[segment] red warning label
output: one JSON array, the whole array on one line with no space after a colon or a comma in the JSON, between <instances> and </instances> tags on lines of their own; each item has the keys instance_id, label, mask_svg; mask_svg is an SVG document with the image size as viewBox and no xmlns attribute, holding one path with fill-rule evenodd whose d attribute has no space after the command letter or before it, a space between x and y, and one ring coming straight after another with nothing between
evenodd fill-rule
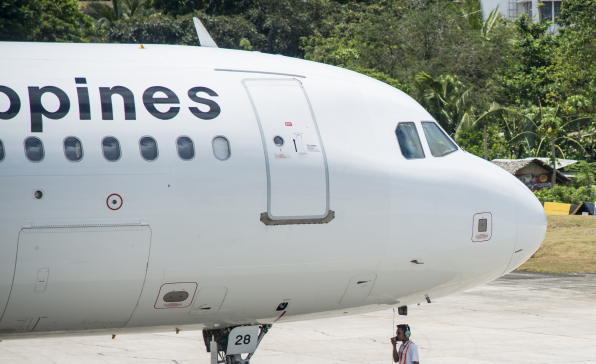
<instances>
[{"instance_id":1,"label":"red warning label","mask_svg":"<svg viewBox=\"0 0 596 364\"><path fill-rule=\"evenodd\" d=\"M292 126L292 123L290 122L285 122L285 125L288 126Z\"/></svg>"}]
</instances>

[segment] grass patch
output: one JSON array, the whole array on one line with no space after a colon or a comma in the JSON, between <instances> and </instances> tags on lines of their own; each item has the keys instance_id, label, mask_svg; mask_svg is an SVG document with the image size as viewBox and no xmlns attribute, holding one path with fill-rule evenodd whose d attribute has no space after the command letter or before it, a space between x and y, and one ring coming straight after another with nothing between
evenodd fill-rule
<instances>
[{"instance_id":1,"label":"grass patch","mask_svg":"<svg viewBox=\"0 0 596 364\"><path fill-rule=\"evenodd\" d=\"M544 241L536 253L517 270L556 273L574 273L585 272L596 273L596 216L566 215L547 215L548 224L546 236Z\"/></svg>"}]
</instances>

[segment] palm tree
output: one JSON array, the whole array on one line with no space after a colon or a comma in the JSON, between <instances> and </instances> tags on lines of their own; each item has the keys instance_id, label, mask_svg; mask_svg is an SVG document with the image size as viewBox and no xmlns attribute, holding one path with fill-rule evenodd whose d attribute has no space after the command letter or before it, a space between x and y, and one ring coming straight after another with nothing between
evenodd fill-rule
<instances>
[{"instance_id":1,"label":"palm tree","mask_svg":"<svg viewBox=\"0 0 596 364\"><path fill-rule=\"evenodd\" d=\"M490 12L488 17L484 20L482 5L480 0L464 0L451 3L456 10L461 13L463 17L467 18L471 29L478 31L488 40L490 40L489 35L501 18L501 14L498 6Z\"/></svg>"},{"instance_id":2,"label":"palm tree","mask_svg":"<svg viewBox=\"0 0 596 364\"><path fill-rule=\"evenodd\" d=\"M456 1L452 3L454 7L457 11L461 12L462 16L467 18L470 25L471 29L476 30L481 30L483 23L483 14L482 5L480 0L464 0L460 1Z\"/></svg>"},{"instance_id":3,"label":"palm tree","mask_svg":"<svg viewBox=\"0 0 596 364\"><path fill-rule=\"evenodd\" d=\"M93 2L88 6L91 10L91 16L98 21L100 25L110 27L120 20L133 17L137 14L138 10L144 5L145 0L112 0L110 6L101 2Z\"/></svg>"},{"instance_id":4,"label":"palm tree","mask_svg":"<svg viewBox=\"0 0 596 364\"><path fill-rule=\"evenodd\" d=\"M539 112L530 118L514 110L503 108L494 102L489 111L484 114L473 123L462 125L462 128L466 129L471 127L476 128L492 123L502 123L506 128L506 137L512 145L527 148L535 157L548 153L547 148L550 143L551 163L553 167L552 185L554 188L556 181L556 164L557 152L564 159L565 154L561 146L566 144L575 146L585 153L585 150L580 143L569 136L575 129L586 125L592 122L592 118L580 118L572 120L567 120L562 115L561 108L557 107L554 113L547 115L543 112L543 109L539 101ZM487 141L485 136L485 150Z\"/></svg>"},{"instance_id":5,"label":"palm tree","mask_svg":"<svg viewBox=\"0 0 596 364\"><path fill-rule=\"evenodd\" d=\"M485 21L483 22L482 27L480 30L485 39L490 40L489 35L498 23L501 18L501 13L499 12L499 8L498 6L490 12L489 15Z\"/></svg>"},{"instance_id":6,"label":"palm tree","mask_svg":"<svg viewBox=\"0 0 596 364\"><path fill-rule=\"evenodd\" d=\"M99 2L93 2L88 6L91 10L90 16L99 21L100 26L107 26L111 27L119 20L123 19L123 5L122 0L112 0L112 6Z\"/></svg>"},{"instance_id":7,"label":"palm tree","mask_svg":"<svg viewBox=\"0 0 596 364\"><path fill-rule=\"evenodd\" d=\"M448 75L440 76L436 79L421 71L415 78L414 87L414 93L417 100L436 120L451 136L456 131L461 123L472 118L472 107L469 101L470 92L456 76Z\"/></svg>"}]
</instances>

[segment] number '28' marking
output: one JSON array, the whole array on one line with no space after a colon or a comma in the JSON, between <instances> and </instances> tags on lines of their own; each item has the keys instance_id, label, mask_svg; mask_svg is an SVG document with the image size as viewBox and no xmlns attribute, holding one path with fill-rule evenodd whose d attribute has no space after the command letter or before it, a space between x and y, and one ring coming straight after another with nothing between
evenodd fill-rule
<instances>
[{"instance_id":1,"label":"number '28' marking","mask_svg":"<svg viewBox=\"0 0 596 364\"><path fill-rule=\"evenodd\" d=\"M250 335L245 335L243 338L241 335L237 335L239 336L236 336L237 342L236 340L235 345L240 345L244 344L246 345L250 343L251 337Z\"/></svg>"}]
</instances>

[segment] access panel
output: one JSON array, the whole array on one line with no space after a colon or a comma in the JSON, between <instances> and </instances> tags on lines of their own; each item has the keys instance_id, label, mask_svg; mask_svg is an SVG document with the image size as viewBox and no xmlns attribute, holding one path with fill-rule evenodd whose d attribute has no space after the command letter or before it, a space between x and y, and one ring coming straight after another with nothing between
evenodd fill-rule
<instances>
[{"instance_id":1,"label":"access panel","mask_svg":"<svg viewBox=\"0 0 596 364\"><path fill-rule=\"evenodd\" d=\"M19 236L16 268L13 285L6 311L0 322L0 332L6 333L115 328L124 326L132 314L138 302L146 274L150 247L151 233L149 226L141 221L136 222L84 224L32 224L22 229Z\"/></svg>"},{"instance_id":2,"label":"access panel","mask_svg":"<svg viewBox=\"0 0 596 364\"><path fill-rule=\"evenodd\" d=\"M323 143L320 136L315 117L301 82L295 79L248 79L243 81L251 101L260 129L266 159L268 190L268 217L273 220L322 219L329 215L329 189L327 163Z\"/></svg>"}]
</instances>

